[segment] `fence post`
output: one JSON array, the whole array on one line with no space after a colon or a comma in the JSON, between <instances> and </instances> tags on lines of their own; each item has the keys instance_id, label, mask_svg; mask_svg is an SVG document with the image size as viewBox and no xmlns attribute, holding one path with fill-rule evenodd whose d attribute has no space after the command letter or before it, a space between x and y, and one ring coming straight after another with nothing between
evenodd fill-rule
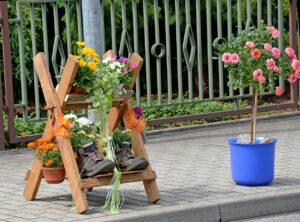
<instances>
[{"instance_id":1,"label":"fence post","mask_svg":"<svg viewBox=\"0 0 300 222\"><path fill-rule=\"evenodd\" d=\"M296 24L297 2L296 0L289 0L289 46L295 50L296 52L297 50L297 45L296 36L297 38ZM293 102L293 103L297 105L297 109L299 108L298 103L299 105L299 90L298 92L299 86L299 81L295 84L291 84L291 99Z\"/></svg>"},{"instance_id":2,"label":"fence post","mask_svg":"<svg viewBox=\"0 0 300 222\"><path fill-rule=\"evenodd\" d=\"M5 140L4 131L4 121L3 116L4 118L3 114L4 110L3 102L2 89L2 69L0 72L0 150L5 150L5 145L4 138Z\"/></svg>"},{"instance_id":3,"label":"fence post","mask_svg":"<svg viewBox=\"0 0 300 222\"><path fill-rule=\"evenodd\" d=\"M11 58L10 37L9 23L8 16L8 11L7 2L6 0L4 1L0 1L0 16L1 20L2 38L2 47L3 59L4 75L5 95L7 118L8 131L9 141L12 142L11 140L15 140L14 118L14 110L13 89L12 75Z\"/></svg>"}]
</instances>

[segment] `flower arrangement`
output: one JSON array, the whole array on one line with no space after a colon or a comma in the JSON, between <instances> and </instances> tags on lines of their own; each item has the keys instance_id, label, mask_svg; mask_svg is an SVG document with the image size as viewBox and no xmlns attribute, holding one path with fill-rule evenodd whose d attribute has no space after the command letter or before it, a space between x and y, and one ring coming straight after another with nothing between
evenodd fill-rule
<instances>
[{"instance_id":1,"label":"flower arrangement","mask_svg":"<svg viewBox=\"0 0 300 222\"><path fill-rule=\"evenodd\" d=\"M74 114L68 114L63 117L69 120L71 124L70 133L70 138L73 149L75 150L90 142L96 142L97 138L97 134L96 129L91 121L84 117L79 117L79 118Z\"/></svg>"},{"instance_id":2,"label":"flower arrangement","mask_svg":"<svg viewBox=\"0 0 300 222\"><path fill-rule=\"evenodd\" d=\"M137 64L129 63L128 58L124 57L117 58L117 56L109 56L103 59L98 71L93 82L92 89L90 95L91 101L93 102L93 106L99 111L98 116L96 120L96 124L99 125L98 123L103 121L103 119L107 114L112 105L113 99L127 92L126 87L131 83L133 74L133 70Z\"/></svg>"},{"instance_id":3,"label":"flower arrangement","mask_svg":"<svg viewBox=\"0 0 300 222\"><path fill-rule=\"evenodd\" d=\"M231 78L231 83L235 89L240 87L243 88L249 87L253 88L253 94L252 98L253 102L252 109L252 120L251 141L254 142L256 137L256 122L257 102L258 92L263 92L266 90L274 90L273 85L280 76L285 79L288 78L289 83L294 83L300 76L300 61L296 59L295 52L292 48L288 47L282 52L276 47L274 47L274 40L280 36L280 32L276 28L271 25L266 26L262 21L260 28L252 28L243 31L236 37L231 38L229 42L217 45L218 52L222 54L222 61L224 62L224 66L228 71ZM275 86L275 92L277 96L281 96L283 92L282 86Z\"/></svg>"},{"instance_id":4,"label":"flower arrangement","mask_svg":"<svg viewBox=\"0 0 300 222\"><path fill-rule=\"evenodd\" d=\"M32 142L28 143L27 147L33 151L36 157L41 163L42 167L48 167L50 168L59 167L63 165L62 160L59 149L58 148L55 143L50 142L52 141L47 139L41 138L40 138Z\"/></svg>"},{"instance_id":5,"label":"flower arrangement","mask_svg":"<svg viewBox=\"0 0 300 222\"><path fill-rule=\"evenodd\" d=\"M100 61L99 56L93 48L88 47L84 47L86 43L79 41L76 44L78 48L77 49L77 53L75 56L79 61L79 67L78 72L75 78L74 83L75 86L79 86L83 88L88 92L91 89L92 85L95 75L97 67L100 65Z\"/></svg>"}]
</instances>

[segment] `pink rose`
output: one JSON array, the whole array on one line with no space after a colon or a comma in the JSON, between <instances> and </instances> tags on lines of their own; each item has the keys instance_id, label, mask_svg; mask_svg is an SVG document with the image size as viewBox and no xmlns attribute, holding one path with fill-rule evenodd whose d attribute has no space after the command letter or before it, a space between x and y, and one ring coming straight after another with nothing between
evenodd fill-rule
<instances>
[{"instance_id":1,"label":"pink rose","mask_svg":"<svg viewBox=\"0 0 300 222\"><path fill-rule=\"evenodd\" d=\"M264 45L264 49L268 51L271 51L272 49L272 45L268 43L265 43Z\"/></svg>"},{"instance_id":2,"label":"pink rose","mask_svg":"<svg viewBox=\"0 0 300 222\"><path fill-rule=\"evenodd\" d=\"M273 69L274 72L279 72L279 67L278 66L274 66Z\"/></svg>"},{"instance_id":3,"label":"pink rose","mask_svg":"<svg viewBox=\"0 0 300 222\"><path fill-rule=\"evenodd\" d=\"M252 41L248 41L246 42L246 46L249 50L250 49L254 48L254 42Z\"/></svg>"},{"instance_id":4,"label":"pink rose","mask_svg":"<svg viewBox=\"0 0 300 222\"><path fill-rule=\"evenodd\" d=\"M273 70L276 64L275 63L274 59L267 59L266 61L267 65L267 69L272 70Z\"/></svg>"},{"instance_id":5,"label":"pink rose","mask_svg":"<svg viewBox=\"0 0 300 222\"><path fill-rule=\"evenodd\" d=\"M237 53L233 53L232 55L231 53L230 59L232 64L237 64L239 62L239 58L240 59L238 54Z\"/></svg>"},{"instance_id":6,"label":"pink rose","mask_svg":"<svg viewBox=\"0 0 300 222\"><path fill-rule=\"evenodd\" d=\"M300 61L295 59L294 61L293 59L292 66L294 70L299 70L300 68Z\"/></svg>"},{"instance_id":7,"label":"pink rose","mask_svg":"<svg viewBox=\"0 0 300 222\"><path fill-rule=\"evenodd\" d=\"M261 69L258 69L254 71L253 74L253 78L254 80L258 80L261 75L262 77L263 73Z\"/></svg>"},{"instance_id":8,"label":"pink rose","mask_svg":"<svg viewBox=\"0 0 300 222\"><path fill-rule=\"evenodd\" d=\"M266 81L265 77L262 75L258 77L259 84L260 83L265 83Z\"/></svg>"},{"instance_id":9,"label":"pink rose","mask_svg":"<svg viewBox=\"0 0 300 222\"><path fill-rule=\"evenodd\" d=\"M273 27L270 23L267 28L268 31L273 31L275 29L274 26Z\"/></svg>"},{"instance_id":10,"label":"pink rose","mask_svg":"<svg viewBox=\"0 0 300 222\"><path fill-rule=\"evenodd\" d=\"M297 79L300 79L300 70L296 70L295 75Z\"/></svg>"},{"instance_id":11,"label":"pink rose","mask_svg":"<svg viewBox=\"0 0 300 222\"><path fill-rule=\"evenodd\" d=\"M288 56L288 57L293 58L295 56L295 52L293 48L289 47L288 46L285 50L285 51Z\"/></svg>"},{"instance_id":12,"label":"pink rose","mask_svg":"<svg viewBox=\"0 0 300 222\"><path fill-rule=\"evenodd\" d=\"M261 51L258 49L254 49L251 53L252 58L256 59L260 58L261 54Z\"/></svg>"},{"instance_id":13,"label":"pink rose","mask_svg":"<svg viewBox=\"0 0 300 222\"><path fill-rule=\"evenodd\" d=\"M297 79L296 76L297 75L291 74L288 79L288 80L291 84L296 82Z\"/></svg>"},{"instance_id":14,"label":"pink rose","mask_svg":"<svg viewBox=\"0 0 300 222\"><path fill-rule=\"evenodd\" d=\"M279 87L275 87L275 92L277 96L281 96L283 92L283 90L281 86L277 86Z\"/></svg>"},{"instance_id":15,"label":"pink rose","mask_svg":"<svg viewBox=\"0 0 300 222\"><path fill-rule=\"evenodd\" d=\"M277 29L273 29L271 34L272 36L272 38L278 38L280 35L280 33Z\"/></svg>"},{"instance_id":16,"label":"pink rose","mask_svg":"<svg viewBox=\"0 0 300 222\"><path fill-rule=\"evenodd\" d=\"M275 58L279 58L280 56L280 50L279 49L274 47L273 49L272 47L272 56Z\"/></svg>"},{"instance_id":17,"label":"pink rose","mask_svg":"<svg viewBox=\"0 0 300 222\"><path fill-rule=\"evenodd\" d=\"M231 63L231 53L224 53L222 56L222 61L226 64Z\"/></svg>"},{"instance_id":18,"label":"pink rose","mask_svg":"<svg viewBox=\"0 0 300 222\"><path fill-rule=\"evenodd\" d=\"M123 74L126 75L128 74L128 70L126 68L124 71L123 69Z\"/></svg>"}]
</instances>

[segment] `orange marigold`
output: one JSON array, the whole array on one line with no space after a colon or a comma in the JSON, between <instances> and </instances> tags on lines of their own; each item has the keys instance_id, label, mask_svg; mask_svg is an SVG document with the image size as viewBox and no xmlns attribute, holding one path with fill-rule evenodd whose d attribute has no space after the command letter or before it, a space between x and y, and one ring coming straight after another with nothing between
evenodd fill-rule
<instances>
[{"instance_id":1,"label":"orange marigold","mask_svg":"<svg viewBox=\"0 0 300 222\"><path fill-rule=\"evenodd\" d=\"M46 167L47 167L51 166L54 162L54 161L50 159L45 162Z\"/></svg>"},{"instance_id":2,"label":"orange marigold","mask_svg":"<svg viewBox=\"0 0 300 222\"><path fill-rule=\"evenodd\" d=\"M27 148L31 149L35 147L36 147L36 143L35 142L31 142L27 144Z\"/></svg>"},{"instance_id":3,"label":"orange marigold","mask_svg":"<svg viewBox=\"0 0 300 222\"><path fill-rule=\"evenodd\" d=\"M51 150L55 148L55 144L54 143L50 143L46 145L46 149L49 150Z\"/></svg>"}]
</instances>

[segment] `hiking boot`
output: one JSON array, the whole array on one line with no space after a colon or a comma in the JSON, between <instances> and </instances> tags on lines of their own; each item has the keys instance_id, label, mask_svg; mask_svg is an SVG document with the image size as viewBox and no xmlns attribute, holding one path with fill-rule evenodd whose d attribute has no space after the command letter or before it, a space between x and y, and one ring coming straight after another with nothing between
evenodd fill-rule
<instances>
[{"instance_id":1,"label":"hiking boot","mask_svg":"<svg viewBox=\"0 0 300 222\"><path fill-rule=\"evenodd\" d=\"M115 166L115 163L108 159L103 159L100 155L98 151L95 147L95 143L94 142L90 142L82 147L82 148L78 150L78 157L77 161L78 167L82 177L90 177L95 176L100 174L104 174L110 172L112 172Z\"/></svg>"},{"instance_id":2,"label":"hiking boot","mask_svg":"<svg viewBox=\"0 0 300 222\"><path fill-rule=\"evenodd\" d=\"M119 144L118 144L115 151L116 158L117 164L121 169L123 171L127 171L142 170L147 168L149 164L149 162L143 157L135 157L133 154L131 149L132 147L131 143L127 142L123 142Z\"/></svg>"}]
</instances>

